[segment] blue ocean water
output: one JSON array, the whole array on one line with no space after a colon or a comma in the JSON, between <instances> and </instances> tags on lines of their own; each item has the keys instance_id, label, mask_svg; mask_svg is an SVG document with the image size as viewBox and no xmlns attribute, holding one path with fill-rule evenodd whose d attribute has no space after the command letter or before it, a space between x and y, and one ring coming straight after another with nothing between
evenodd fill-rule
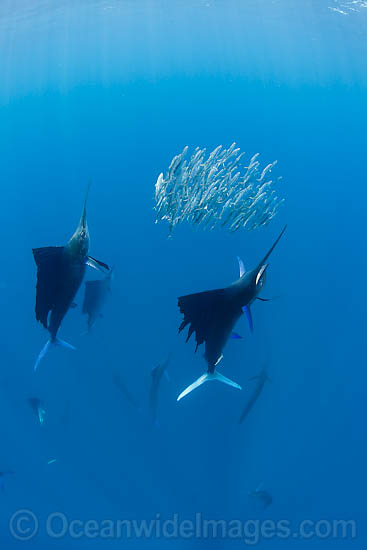
<instances>
[{"instance_id":1,"label":"blue ocean water","mask_svg":"<svg viewBox=\"0 0 367 550\"><path fill-rule=\"evenodd\" d=\"M367 88L367 11L364 1L304 0L2 0L0 7L0 143L2 266L0 281L2 353L0 380L1 445L0 471L12 470L0 495L1 548L162 548L238 548L255 545L261 548L364 548L366 544L365 513L366 474L365 409L365 243ZM219 230L207 233L182 225L169 240L165 224L154 225L154 185L157 177L185 145L215 148L219 143L228 146L234 141L250 155L260 151L263 165L277 159L285 205L266 229L229 235ZM31 248L65 244L77 226L88 181L92 181L88 209L92 255L116 267L113 289L103 315L90 335L85 336L86 319L81 314L83 287L62 325L59 336L77 346L77 351L53 350L33 373L33 364L48 335L34 317L36 271ZM229 284L238 276L237 254L252 268L268 249L286 222L289 228L271 257L264 296L280 296L274 301L253 305L254 335L241 318L237 328L244 340L228 342L223 361L223 372L243 385L242 393L221 384L207 384L177 404L177 394L206 369L201 350L195 356L193 343L176 334L181 320L176 297ZM177 534L175 522L195 522L198 514L205 520L241 521L248 530L240 537ZM100 533L101 522L155 520L159 526L172 519L171 532L147 536ZM153 424L149 407L151 370L172 352L168 380L161 380L157 427ZM245 423L237 424L252 387L249 381L267 363L271 379ZM289 521L293 532L284 538L265 534L264 522ZM357 532L345 538L327 532L335 520L352 520ZM265 510L247 494L261 484L273 495L272 505ZM38 396L46 405L46 421L41 427L27 400ZM116 369L136 402L135 407L112 381ZM299 525L309 520L312 537L299 536ZM86 533L87 521L96 521L96 536Z\"/></svg>"}]
</instances>

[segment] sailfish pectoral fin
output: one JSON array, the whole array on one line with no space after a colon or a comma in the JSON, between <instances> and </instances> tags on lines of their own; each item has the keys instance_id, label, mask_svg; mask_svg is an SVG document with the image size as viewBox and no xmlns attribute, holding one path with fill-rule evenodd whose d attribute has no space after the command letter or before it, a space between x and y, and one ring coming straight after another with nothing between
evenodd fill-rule
<instances>
[{"instance_id":1,"label":"sailfish pectoral fin","mask_svg":"<svg viewBox=\"0 0 367 550\"><path fill-rule=\"evenodd\" d=\"M76 348L70 344L58 338L52 338L54 339L49 339L45 345L40 352L35 363L34 367L34 371L36 371L41 361L45 356L51 348L53 346L58 346L63 347L67 349L74 350L76 350Z\"/></svg>"},{"instance_id":2,"label":"sailfish pectoral fin","mask_svg":"<svg viewBox=\"0 0 367 550\"><path fill-rule=\"evenodd\" d=\"M86 260L86 263L88 266L103 272L104 274L105 272L110 270L109 266L105 263L94 258L90 256L88 256Z\"/></svg>"},{"instance_id":3,"label":"sailfish pectoral fin","mask_svg":"<svg viewBox=\"0 0 367 550\"><path fill-rule=\"evenodd\" d=\"M253 327L253 323L252 314L249 306L244 306L242 309L248 321L249 327L251 332L253 332L254 328Z\"/></svg>"},{"instance_id":4,"label":"sailfish pectoral fin","mask_svg":"<svg viewBox=\"0 0 367 550\"><path fill-rule=\"evenodd\" d=\"M217 380L218 381L231 386L237 389L241 390L242 388L240 385L221 374L216 371L213 373L206 373L201 376L190 385L178 396L177 401L181 400L184 397L200 386L209 381Z\"/></svg>"},{"instance_id":5,"label":"sailfish pectoral fin","mask_svg":"<svg viewBox=\"0 0 367 550\"><path fill-rule=\"evenodd\" d=\"M271 298L264 298L257 296L256 299L257 300L264 302L267 302L276 300L280 298L280 296L275 296Z\"/></svg>"}]
</instances>

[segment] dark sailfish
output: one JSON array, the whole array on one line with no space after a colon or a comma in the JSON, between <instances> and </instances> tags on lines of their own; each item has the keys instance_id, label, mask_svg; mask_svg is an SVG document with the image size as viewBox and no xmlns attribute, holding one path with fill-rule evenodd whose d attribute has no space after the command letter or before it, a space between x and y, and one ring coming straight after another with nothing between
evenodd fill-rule
<instances>
[{"instance_id":1,"label":"dark sailfish","mask_svg":"<svg viewBox=\"0 0 367 550\"><path fill-rule=\"evenodd\" d=\"M114 271L112 267L111 269L104 279L96 280L86 281L85 286L85 292L82 312L88 316L88 332L90 332L97 319L102 316L102 311L106 300L111 291L111 284Z\"/></svg>"},{"instance_id":2,"label":"dark sailfish","mask_svg":"<svg viewBox=\"0 0 367 550\"><path fill-rule=\"evenodd\" d=\"M257 489L252 491L248 492L249 497L256 499L263 504L263 507L266 508L272 504L273 499L270 493L262 488L263 484L261 483Z\"/></svg>"},{"instance_id":3,"label":"dark sailfish","mask_svg":"<svg viewBox=\"0 0 367 550\"><path fill-rule=\"evenodd\" d=\"M141 410L135 398L130 391L120 374L117 370L114 370L113 373L112 378L113 382L116 386L120 392L134 408L141 412Z\"/></svg>"},{"instance_id":4,"label":"dark sailfish","mask_svg":"<svg viewBox=\"0 0 367 550\"><path fill-rule=\"evenodd\" d=\"M223 357L222 353L225 345L232 333L234 326L244 312L247 317L252 331L253 325L250 307L264 286L265 280L265 273L268 266L266 262L285 231L285 226L273 245L258 265L253 269L246 272L242 261L240 261L240 278L227 287L183 296L178 299L178 306L184 318L179 328L179 333L189 324L188 333L186 343L194 332L196 337L196 351L201 344L205 343L205 352L204 357L208 366L207 372L201 376L181 393L177 401L204 383L214 380L222 382L236 388L241 389L239 385L216 371L216 367Z\"/></svg>"},{"instance_id":5,"label":"dark sailfish","mask_svg":"<svg viewBox=\"0 0 367 550\"><path fill-rule=\"evenodd\" d=\"M257 384L253 393L247 403L243 411L239 420L239 423L242 423L249 413L255 404L263 390L265 383L270 380L267 374L267 369L265 366L258 375L249 380L256 380Z\"/></svg>"},{"instance_id":6,"label":"dark sailfish","mask_svg":"<svg viewBox=\"0 0 367 550\"><path fill-rule=\"evenodd\" d=\"M36 304L35 308L36 318L50 333L50 338L41 351L36 361L34 368L36 370L40 362L52 345L59 345L71 349L76 349L56 336L64 318L69 309L73 305L73 301L83 279L87 265L102 270L109 270L108 266L102 262L88 256L89 245L90 241L86 215L86 207L89 190L88 186L83 209L79 224L72 237L65 246L36 248L33 253L37 268Z\"/></svg>"},{"instance_id":7,"label":"dark sailfish","mask_svg":"<svg viewBox=\"0 0 367 550\"><path fill-rule=\"evenodd\" d=\"M166 360L158 365L152 369L151 374L152 377L149 398L149 402L152 415L154 423L157 424L157 409L159 389L162 378L165 374L167 377L167 369L170 361L171 353Z\"/></svg>"}]
</instances>

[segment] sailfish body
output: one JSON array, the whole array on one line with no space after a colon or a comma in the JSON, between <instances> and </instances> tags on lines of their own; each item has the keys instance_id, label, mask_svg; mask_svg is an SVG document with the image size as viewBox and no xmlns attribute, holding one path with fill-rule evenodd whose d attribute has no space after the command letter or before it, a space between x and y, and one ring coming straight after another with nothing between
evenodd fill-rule
<instances>
[{"instance_id":1,"label":"sailfish body","mask_svg":"<svg viewBox=\"0 0 367 550\"><path fill-rule=\"evenodd\" d=\"M88 256L90 238L86 218L86 206L89 188L88 189L80 221L73 235L65 246L57 247L47 247L33 249L33 254L37 267L36 303L35 309L36 319L50 332L50 339L41 351L35 365L35 370L51 345L57 344L72 349L76 348L57 338L57 333L66 314L71 306L84 277L87 264L97 268L103 266L108 269L107 265L97 261Z\"/></svg>"},{"instance_id":2,"label":"sailfish body","mask_svg":"<svg viewBox=\"0 0 367 550\"><path fill-rule=\"evenodd\" d=\"M111 285L113 272L112 268L108 274L104 279L87 281L85 284L85 293L83 305L83 313L88 316L88 332L90 332L97 319L102 316L102 311L107 298L111 291Z\"/></svg>"},{"instance_id":3,"label":"sailfish body","mask_svg":"<svg viewBox=\"0 0 367 550\"><path fill-rule=\"evenodd\" d=\"M256 268L246 272L240 260L240 278L225 288L207 291L180 297L178 301L179 310L185 316L179 328L179 333L189 324L187 342L195 332L196 344L196 351L201 344L205 344L205 350L204 357L208 366L207 373L203 375L180 394L178 400L186 395L205 382L215 380L223 382L236 388L241 389L239 385L220 374L216 371L216 367L221 360L224 348L233 331L234 326L244 312L249 321L250 326L252 330L252 319L250 307L264 286L266 270L268 266L266 261L284 233L285 227L271 248Z\"/></svg>"}]
</instances>

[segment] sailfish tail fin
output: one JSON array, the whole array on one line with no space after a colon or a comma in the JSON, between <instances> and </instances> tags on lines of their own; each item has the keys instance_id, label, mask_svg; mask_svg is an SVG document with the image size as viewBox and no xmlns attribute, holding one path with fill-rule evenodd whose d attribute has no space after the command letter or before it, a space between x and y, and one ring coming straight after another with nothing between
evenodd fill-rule
<instances>
[{"instance_id":1,"label":"sailfish tail fin","mask_svg":"<svg viewBox=\"0 0 367 550\"><path fill-rule=\"evenodd\" d=\"M178 396L177 401L181 400L184 397L203 384L210 381L216 380L223 383L231 386L237 389L241 390L242 388L240 385L233 381L216 371L212 373L207 372L201 376L190 385Z\"/></svg>"},{"instance_id":2,"label":"sailfish tail fin","mask_svg":"<svg viewBox=\"0 0 367 550\"><path fill-rule=\"evenodd\" d=\"M47 342L41 350L34 365L34 371L36 371L41 361L52 347L53 346L59 346L72 350L76 350L76 348L70 344L60 339L55 337L48 340Z\"/></svg>"}]
</instances>

